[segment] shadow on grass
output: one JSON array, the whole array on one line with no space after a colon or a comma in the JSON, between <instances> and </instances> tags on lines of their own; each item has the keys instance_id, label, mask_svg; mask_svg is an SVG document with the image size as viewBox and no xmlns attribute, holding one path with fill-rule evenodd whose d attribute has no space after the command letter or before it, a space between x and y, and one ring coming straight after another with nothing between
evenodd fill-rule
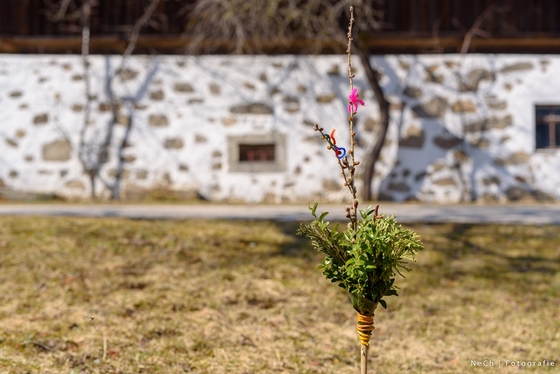
<instances>
[{"instance_id":1,"label":"shadow on grass","mask_svg":"<svg viewBox=\"0 0 560 374\"><path fill-rule=\"evenodd\" d=\"M297 235L296 233L299 227L300 223L296 222L278 222L277 226L283 234L284 234L291 238L280 246L280 253L282 256L311 258L316 256L316 252L311 243L306 237Z\"/></svg>"},{"instance_id":2,"label":"shadow on grass","mask_svg":"<svg viewBox=\"0 0 560 374\"><path fill-rule=\"evenodd\" d=\"M533 272L552 275L560 270L560 256L552 257L550 249L560 249L560 228L554 227L545 228L532 226L510 226L496 225L488 226L468 224L437 225L446 229L440 234L450 242L448 246L435 245L434 249L449 259L456 259L475 256L484 258L486 264L483 268L487 269L491 264L491 271L497 273L516 272L520 273ZM482 275L488 272L482 270Z\"/></svg>"}]
</instances>

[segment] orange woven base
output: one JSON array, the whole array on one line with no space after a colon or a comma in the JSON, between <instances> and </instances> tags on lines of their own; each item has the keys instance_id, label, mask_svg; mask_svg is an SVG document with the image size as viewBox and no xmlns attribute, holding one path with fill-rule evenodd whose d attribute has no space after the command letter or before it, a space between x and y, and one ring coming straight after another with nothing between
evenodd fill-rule
<instances>
[{"instance_id":1,"label":"orange woven base","mask_svg":"<svg viewBox=\"0 0 560 374\"><path fill-rule=\"evenodd\" d=\"M374 325L374 316L367 316L357 313L358 322L357 322L356 326L359 337L361 343L367 347L369 347L369 341L372 333L375 328Z\"/></svg>"}]
</instances>

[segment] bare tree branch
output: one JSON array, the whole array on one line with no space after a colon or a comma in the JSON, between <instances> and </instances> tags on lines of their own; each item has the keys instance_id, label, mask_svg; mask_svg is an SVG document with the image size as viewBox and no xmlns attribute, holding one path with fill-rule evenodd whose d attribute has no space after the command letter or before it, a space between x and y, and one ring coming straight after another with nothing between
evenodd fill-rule
<instances>
[{"instance_id":1,"label":"bare tree branch","mask_svg":"<svg viewBox=\"0 0 560 374\"><path fill-rule=\"evenodd\" d=\"M121 108L125 106L122 102L123 100L115 95L113 85L115 75L120 73L123 70L127 60L134 50L142 28L151 20L157 6L161 0L152 0L146 8L143 15L136 21L132 30L127 47L122 55L120 64L113 74L107 77L106 86L106 90L109 97L111 108L112 118L107 130L105 141L102 147L100 156L103 154L108 154L110 145L112 140L113 129L121 116L120 112ZM125 135L120 144L117 150L117 165L115 177L111 190L111 198L114 200L120 200L120 186L123 173L123 152L132 129L132 115L128 115L127 119ZM130 113L132 105L127 105Z\"/></svg>"},{"instance_id":2,"label":"bare tree branch","mask_svg":"<svg viewBox=\"0 0 560 374\"><path fill-rule=\"evenodd\" d=\"M100 166L99 156L93 163L88 159L88 155L91 151L86 149L87 147L85 143L86 131L90 123L91 105L92 95L91 95L89 55L90 37L91 9L93 0L86 0L83 5L82 10L82 22L83 26L82 35L82 60L84 72L85 92L86 103L85 106L84 120L80 131L80 135L78 156L84 170L88 175L90 179L91 197L92 201L96 198L95 189L95 182Z\"/></svg>"},{"instance_id":3,"label":"bare tree branch","mask_svg":"<svg viewBox=\"0 0 560 374\"><path fill-rule=\"evenodd\" d=\"M106 76L105 88L109 99L112 116L106 127L101 144L97 138L88 142L87 135L90 124L92 99L89 54L90 48L91 20L92 8L98 4L97 0L85 0L80 8L69 16L67 14L68 8L75 5L71 0L63 0L55 16L51 19L53 23L65 19L74 21L77 13L81 19L82 43L81 54L84 73L86 106L83 123L80 130L78 149L78 158L85 172L89 176L92 200L96 199L96 183L100 178L99 174L102 167L109 159L115 126L121 116L120 111L123 106L123 99L116 96L113 85L115 76L121 72L125 65L128 57L132 54L136 46L142 28L151 21L157 6L161 0L151 0L143 14L135 23L132 29L127 46L122 56L118 68ZM118 164L114 182L111 187L111 197L119 200L120 188L120 182L123 172L123 151L126 145L128 137L132 128L132 115L128 115L129 120L126 125L126 133L124 138L120 143L117 150ZM131 111L132 105L127 105L128 110Z\"/></svg>"},{"instance_id":4,"label":"bare tree branch","mask_svg":"<svg viewBox=\"0 0 560 374\"><path fill-rule=\"evenodd\" d=\"M144 14L137 20L134 26L130 36L129 42L125 51L123 54L123 65L124 63L124 59L131 55L136 45L141 30L148 22L151 18L156 8L160 1L161 0L152 0L151 2L145 10Z\"/></svg>"},{"instance_id":5,"label":"bare tree branch","mask_svg":"<svg viewBox=\"0 0 560 374\"><path fill-rule=\"evenodd\" d=\"M191 43L188 48L188 53L194 53L202 51L212 51L227 45L231 46L227 50L236 53L257 53L264 48L263 41L272 39L281 40L287 46L299 39L308 39L314 40L315 44L312 48L318 50L322 44L336 40L340 43L341 51L346 42L345 33L341 31L347 26L340 24L340 17L350 4L350 0L272 0L268 1L252 0L199 0L195 4L184 7L182 11L189 14L190 22L185 30L185 34L195 37L199 43ZM200 42L212 40L214 45L203 44ZM366 0L355 0L354 2L361 3Z\"/></svg>"},{"instance_id":6,"label":"bare tree branch","mask_svg":"<svg viewBox=\"0 0 560 374\"><path fill-rule=\"evenodd\" d=\"M492 4L484 10L475 20L471 28L466 32L460 52L461 54L465 54L468 52L473 37L477 35L484 36L490 35L482 29L483 24L486 20L494 15L493 14L506 12L510 8L506 7L498 7L494 4Z\"/></svg>"},{"instance_id":7,"label":"bare tree branch","mask_svg":"<svg viewBox=\"0 0 560 374\"><path fill-rule=\"evenodd\" d=\"M59 21L65 16L66 12L71 0L62 0L61 6L60 7L56 14L53 17L53 22L57 22Z\"/></svg>"},{"instance_id":8,"label":"bare tree branch","mask_svg":"<svg viewBox=\"0 0 560 374\"><path fill-rule=\"evenodd\" d=\"M439 35L439 28L441 24L441 18L438 18L434 23L432 27L432 38L434 42L434 47L435 53L443 53L443 50L440 42Z\"/></svg>"},{"instance_id":9,"label":"bare tree branch","mask_svg":"<svg viewBox=\"0 0 560 374\"><path fill-rule=\"evenodd\" d=\"M364 51L359 45L355 45L355 50L360 58L366 74L367 79L373 91L379 106L380 114L381 127L376 135L376 139L373 147L369 153L365 156L365 161L363 179L364 188L363 196L364 200L369 201L373 199L372 189L373 180L375 173L375 166L381 153L387 134L390 121L389 104L381 87L379 81L379 74L371 64L369 60L369 54Z\"/></svg>"}]
</instances>

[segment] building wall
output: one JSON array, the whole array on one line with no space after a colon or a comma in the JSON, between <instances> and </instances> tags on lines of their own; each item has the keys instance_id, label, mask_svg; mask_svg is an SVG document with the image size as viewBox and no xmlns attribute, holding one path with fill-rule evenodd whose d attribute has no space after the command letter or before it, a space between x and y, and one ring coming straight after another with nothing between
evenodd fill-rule
<instances>
[{"instance_id":1,"label":"building wall","mask_svg":"<svg viewBox=\"0 0 560 374\"><path fill-rule=\"evenodd\" d=\"M131 56L113 80L114 95L122 99L116 126L107 137L112 117L106 82L121 62L120 57L91 56L91 99L89 124L84 126L87 107L83 65L80 56L0 55L0 193L6 198L43 194L82 199L90 197L92 186L83 168L96 163L99 148L109 138L108 153L95 186L97 196L108 199L116 189L123 199L140 199L162 190L184 198L197 195L215 201L280 202L341 201L346 198L335 156L312 128L315 122L327 130L336 129L338 145L348 145L346 56ZM388 137L375 173L375 193L379 198L398 201L417 200L430 202L547 200L560 198L560 151L535 149L535 104L560 104L560 57L550 55L391 55L371 57L382 73L381 83L391 103L391 121ZM379 123L378 108L357 58L355 84L366 104L357 114L358 160L372 146ZM237 145L244 138L251 142L277 142L277 164L246 168L235 159ZM120 169L122 179L114 183Z\"/></svg>"}]
</instances>

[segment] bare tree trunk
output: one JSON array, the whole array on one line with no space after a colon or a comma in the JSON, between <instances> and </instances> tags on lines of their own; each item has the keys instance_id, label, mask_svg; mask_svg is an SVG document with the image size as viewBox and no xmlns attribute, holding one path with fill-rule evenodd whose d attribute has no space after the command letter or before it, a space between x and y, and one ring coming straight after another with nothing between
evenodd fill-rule
<instances>
[{"instance_id":1,"label":"bare tree trunk","mask_svg":"<svg viewBox=\"0 0 560 374\"><path fill-rule=\"evenodd\" d=\"M128 141L133 124L133 116L129 115L127 118L126 128L125 133L117 151L117 160L118 164L116 170L115 180L113 185L111 198L114 200L120 200L121 187L121 183L123 175L124 169L124 156L123 154L126 147L127 147ZM131 109L127 112L131 113ZM129 102L130 107L131 106Z\"/></svg>"},{"instance_id":2,"label":"bare tree trunk","mask_svg":"<svg viewBox=\"0 0 560 374\"><path fill-rule=\"evenodd\" d=\"M95 0L84 0L81 7L82 45L81 51L84 74L86 103L83 123L79 133L78 157L85 173L89 177L92 201L96 199L96 183L99 178L99 173L103 165L108 162L113 140L114 129L119 120L121 108L125 99L116 96L114 90L114 80L124 67L128 58L135 49L141 30L150 20L161 0L151 0L143 14L135 23L125 50L118 66L114 71L107 74L105 89L110 102L112 117L107 125L103 141L98 147L95 139L91 142L87 141L87 130L90 124L92 99L89 55L90 47L90 29L92 8L99 3ZM119 200L120 195L120 184L123 172L123 151L126 145L132 126L131 120L127 125L125 136L118 148L118 165L114 183L111 189L111 199ZM64 19L72 0L62 0L60 6L52 18L52 22L58 22ZM132 114L127 117L132 119ZM25 5L30 1L26 0Z\"/></svg>"},{"instance_id":3,"label":"bare tree trunk","mask_svg":"<svg viewBox=\"0 0 560 374\"><path fill-rule=\"evenodd\" d=\"M90 82L89 63L90 22L91 7L93 0L88 0L83 4L82 12L84 23L82 34L82 57L84 70L86 105L83 125L80 132L79 158L85 172L90 176L91 200L96 200L95 183L98 177L101 166L109 160L109 149L111 144L114 127L116 123L116 107L113 106L113 98L111 86L112 76L108 76L107 90L111 99L111 106L113 110L113 118L108 124L104 141L97 150L91 144L87 144L86 139L87 128L90 123L91 103L92 99Z\"/></svg>"},{"instance_id":4,"label":"bare tree trunk","mask_svg":"<svg viewBox=\"0 0 560 374\"><path fill-rule=\"evenodd\" d=\"M372 201L372 185L375 169L376 162L377 162L385 141L389 125L390 116L389 115L389 104L383 92L379 83L379 74L371 64L368 53L355 44L355 50L358 55L365 70L368 82L373 90L380 109L380 115L381 127L378 132L375 143L371 151L366 155L365 160L363 179L363 199L366 201Z\"/></svg>"},{"instance_id":5,"label":"bare tree trunk","mask_svg":"<svg viewBox=\"0 0 560 374\"><path fill-rule=\"evenodd\" d=\"M104 144L105 150L108 154L111 139L114 127L119 120L121 108L125 106L122 100L114 95L113 84L115 78L123 69L129 56L131 55L135 48L142 28L147 24L152 17L160 0L152 0L145 10L143 15L136 21L134 26L126 49L122 56L120 64L113 74L108 77L106 89L110 100L112 115L112 119L107 132L108 136ZM111 191L111 200L120 200L121 182L123 174L123 152L128 140L132 127L132 119L131 110L129 110L128 121L126 124L126 131L117 151L117 165L115 177Z\"/></svg>"},{"instance_id":6,"label":"bare tree trunk","mask_svg":"<svg viewBox=\"0 0 560 374\"><path fill-rule=\"evenodd\" d=\"M88 175L90 179L91 194L90 195L91 200L94 201L96 198L95 192L95 188L96 174L94 170L89 170L88 173Z\"/></svg>"},{"instance_id":7,"label":"bare tree trunk","mask_svg":"<svg viewBox=\"0 0 560 374\"><path fill-rule=\"evenodd\" d=\"M82 10L82 20L83 24L82 33L82 60L84 71L85 93L86 103L85 108L84 119L80 133L78 156L84 170L90 176L90 185L91 191L90 196L92 201L96 199L95 188L95 179L97 175L97 171L91 167L87 159L85 142L86 130L90 122L91 102L90 69L89 56L91 11L92 0L88 0L84 2ZM64 1L60 11L56 15L57 19L61 18L68 6L69 1Z\"/></svg>"}]
</instances>

